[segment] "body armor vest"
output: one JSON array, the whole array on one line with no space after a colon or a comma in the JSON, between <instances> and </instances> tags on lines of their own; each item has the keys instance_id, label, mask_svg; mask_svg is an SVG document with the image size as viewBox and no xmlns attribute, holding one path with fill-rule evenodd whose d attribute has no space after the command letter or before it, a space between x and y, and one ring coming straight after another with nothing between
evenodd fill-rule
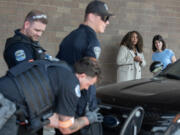
<instances>
[{"instance_id":1,"label":"body armor vest","mask_svg":"<svg viewBox=\"0 0 180 135\"><path fill-rule=\"evenodd\" d=\"M4 53L14 45L18 45L18 43L22 43L30 46L33 50L34 56L34 60L40 59L44 59L45 57L45 52L46 50L44 49L39 45L35 43L30 40L27 40L22 37L19 35L15 35L14 37L10 38L8 38L6 42L5 49ZM5 60L9 58L5 58L5 54L4 56Z\"/></svg>"},{"instance_id":2,"label":"body armor vest","mask_svg":"<svg viewBox=\"0 0 180 135\"><path fill-rule=\"evenodd\" d=\"M8 71L8 75L15 83L18 89L18 90L24 99L27 106L26 107L28 115L29 126L30 130L36 131L42 127L44 125L48 124L49 120L47 119L53 114L52 110L54 101L54 97L53 88L51 85L48 75L47 71L48 67L57 66L68 68L70 68L68 66L64 64L60 64L55 62L51 62L46 60L38 60L30 63L28 62L24 62L12 68Z\"/></svg>"}]
</instances>

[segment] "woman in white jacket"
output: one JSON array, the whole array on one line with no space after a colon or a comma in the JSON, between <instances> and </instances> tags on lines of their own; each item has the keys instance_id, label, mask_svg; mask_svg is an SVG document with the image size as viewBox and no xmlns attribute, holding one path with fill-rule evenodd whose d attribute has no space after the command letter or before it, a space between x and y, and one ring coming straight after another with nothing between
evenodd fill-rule
<instances>
[{"instance_id":1,"label":"woman in white jacket","mask_svg":"<svg viewBox=\"0 0 180 135\"><path fill-rule=\"evenodd\" d=\"M127 81L129 80L140 79L141 77L141 67L144 67L146 64L146 62L144 58L143 51L143 41L142 37L139 32L135 31L130 31L132 32L128 32L123 38L121 42L119 51L117 57L117 63L118 67L117 74L117 82Z\"/></svg>"}]
</instances>

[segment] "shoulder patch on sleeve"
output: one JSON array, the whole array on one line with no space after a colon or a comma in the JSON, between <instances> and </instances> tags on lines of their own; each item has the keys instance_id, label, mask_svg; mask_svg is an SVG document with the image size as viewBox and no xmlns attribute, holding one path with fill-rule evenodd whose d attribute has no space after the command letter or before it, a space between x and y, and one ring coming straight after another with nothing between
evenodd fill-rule
<instances>
[{"instance_id":1,"label":"shoulder patch on sleeve","mask_svg":"<svg viewBox=\"0 0 180 135\"><path fill-rule=\"evenodd\" d=\"M100 55L101 51L101 48L96 46L95 48L94 46L94 52L96 56L96 59L98 59Z\"/></svg>"},{"instance_id":2,"label":"shoulder patch on sleeve","mask_svg":"<svg viewBox=\"0 0 180 135\"><path fill-rule=\"evenodd\" d=\"M76 85L75 89L75 93L77 97L81 97L80 86L78 85Z\"/></svg>"},{"instance_id":3,"label":"shoulder patch on sleeve","mask_svg":"<svg viewBox=\"0 0 180 135\"><path fill-rule=\"evenodd\" d=\"M24 51L25 50L17 50L15 53L15 59L18 61L22 61L26 59L26 55Z\"/></svg>"}]
</instances>

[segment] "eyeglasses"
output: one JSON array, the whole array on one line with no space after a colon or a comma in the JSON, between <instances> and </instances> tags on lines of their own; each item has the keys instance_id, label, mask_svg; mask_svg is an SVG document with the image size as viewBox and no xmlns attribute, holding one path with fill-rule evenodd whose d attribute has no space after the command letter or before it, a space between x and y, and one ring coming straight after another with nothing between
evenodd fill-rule
<instances>
[{"instance_id":1,"label":"eyeglasses","mask_svg":"<svg viewBox=\"0 0 180 135\"><path fill-rule=\"evenodd\" d=\"M102 21L104 21L106 23L108 20L109 22L110 16L100 16Z\"/></svg>"},{"instance_id":2,"label":"eyeglasses","mask_svg":"<svg viewBox=\"0 0 180 135\"><path fill-rule=\"evenodd\" d=\"M47 19L47 15L43 14L38 15L32 16L32 17L34 20L39 19Z\"/></svg>"}]
</instances>

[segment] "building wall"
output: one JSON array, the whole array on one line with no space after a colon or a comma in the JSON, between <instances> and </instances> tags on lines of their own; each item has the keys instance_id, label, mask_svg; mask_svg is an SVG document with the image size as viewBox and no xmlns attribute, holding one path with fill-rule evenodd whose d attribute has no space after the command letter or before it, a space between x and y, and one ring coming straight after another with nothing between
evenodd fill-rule
<instances>
[{"instance_id":1,"label":"building wall","mask_svg":"<svg viewBox=\"0 0 180 135\"><path fill-rule=\"evenodd\" d=\"M180 49L180 5L180 0L103 0L108 4L109 8L116 16L110 19L110 23L106 30L105 34L97 35L100 40L102 48L102 53L100 59L100 64L102 68L103 77L101 83L101 85L108 83L112 83L116 81L116 58L119 47L119 44L123 36L129 31L135 30L139 31L142 35L144 40L144 50L145 58L147 62L147 66L143 69L143 73L142 77L150 77L151 75L149 72L149 66L151 62L152 49L152 39L155 34L161 34L164 38L167 44L167 47L171 49L175 52L177 59L180 55L178 52ZM38 9L43 11L47 13L49 18L49 22L46 31L40 41L41 45L47 50L47 52L53 56L57 54L59 44L66 35L74 29L78 27L79 24L83 22L84 14L84 10L86 6L91 0L0 0L0 25L1 23L0 32L0 75L4 75L7 70L7 67L3 59L3 54L4 46L6 38L12 36L15 29L22 27L25 15L32 9Z\"/></svg>"}]
</instances>

